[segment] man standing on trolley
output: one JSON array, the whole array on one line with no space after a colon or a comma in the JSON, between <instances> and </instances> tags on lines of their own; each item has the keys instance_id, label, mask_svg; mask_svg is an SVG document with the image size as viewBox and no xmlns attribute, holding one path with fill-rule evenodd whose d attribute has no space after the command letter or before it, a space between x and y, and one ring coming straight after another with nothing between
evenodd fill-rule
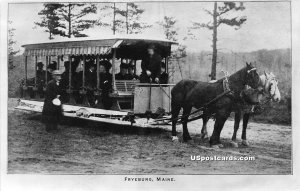
<instances>
[{"instance_id":1,"label":"man standing on trolley","mask_svg":"<svg viewBox=\"0 0 300 191\"><path fill-rule=\"evenodd\" d=\"M150 45L147 50L148 52L148 53L147 57L142 60L141 66L142 72L140 76L140 82L143 83L149 83L154 82L159 83L159 79L161 71L161 60L162 60L161 56L156 53L155 52L155 47L154 45Z\"/></svg>"}]
</instances>

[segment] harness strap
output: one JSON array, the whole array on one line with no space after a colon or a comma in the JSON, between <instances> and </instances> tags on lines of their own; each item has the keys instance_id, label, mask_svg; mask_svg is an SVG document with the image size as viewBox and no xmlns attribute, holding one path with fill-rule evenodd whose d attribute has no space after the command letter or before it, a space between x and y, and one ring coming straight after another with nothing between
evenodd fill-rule
<instances>
[{"instance_id":1,"label":"harness strap","mask_svg":"<svg viewBox=\"0 0 300 191\"><path fill-rule=\"evenodd\" d=\"M223 90L226 91L231 91L229 86L228 73L229 72L221 71L224 73L225 77L223 81Z\"/></svg>"}]
</instances>

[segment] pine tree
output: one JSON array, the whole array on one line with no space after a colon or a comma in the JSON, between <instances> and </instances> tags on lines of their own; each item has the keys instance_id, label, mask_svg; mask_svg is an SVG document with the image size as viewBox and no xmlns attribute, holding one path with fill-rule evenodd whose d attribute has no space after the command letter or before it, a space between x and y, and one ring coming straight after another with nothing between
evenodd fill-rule
<instances>
[{"instance_id":1,"label":"pine tree","mask_svg":"<svg viewBox=\"0 0 300 191\"><path fill-rule=\"evenodd\" d=\"M87 35L83 33L83 31L92 27L99 22L98 20L94 19L89 19L84 16L86 16L90 14L96 14L97 12L97 8L95 4L89 3L69 3L67 4L63 4L63 6L62 7L58 9L58 11L61 17L65 22L62 24L64 29L65 29L64 32L62 36L67 36L65 37L71 38L72 36L77 37L87 37Z\"/></svg>"},{"instance_id":2,"label":"pine tree","mask_svg":"<svg viewBox=\"0 0 300 191\"><path fill-rule=\"evenodd\" d=\"M36 25L42 28L45 28L45 32L48 32L49 34L49 39L51 40L53 39L53 35L59 35L63 36L64 34L64 32L60 29L64 27L63 26L60 22L60 18L57 13L57 10L64 6L61 4L44 4L44 9L39 12L38 15L42 15L41 20L40 22L35 22Z\"/></svg>"},{"instance_id":3,"label":"pine tree","mask_svg":"<svg viewBox=\"0 0 300 191\"><path fill-rule=\"evenodd\" d=\"M176 27L175 28L177 21L174 17L171 17L165 16L163 20L164 21L157 22L158 24L164 28L164 32L166 39L177 42L178 40L178 35L177 31L180 29ZM179 45L176 51L172 53L172 57L174 57L181 58L186 57L186 46L180 45Z\"/></svg>"},{"instance_id":4,"label":"pine tree","mask_svg":"<svg viewBox=\"0 0 300 191\"><path fill-rule=\"evenodd\" d=\"M95 4L89 3L54 3L56 4L50 3L52 4L44 4L44 9L38 14L42 16L42 21L34 24L47 29L44 30L49 33L49 39L53 39L53 35L58 35L70 38L73 36L76 37L85 37L87 36L83 31L92 27L100 22L100 21L96 19L91 19L87 17L91 14L97 14L97 8Z\"/></svg>"},{"instance_id":5,"label":"pine tree","mask_svg":"<svg viewBox=\"0 0 300 191\"><path fill-rule=\"evenodd\" d=\"M217 34L218 30L217 30L220 25L223 24L234 27L237 31L246 20L247 20L245 16L239 17L230 18L226 18L226 14L229 12L236 11L243 11L245 8L242 2L241 2L238 7L236 2L223 2L222 6L218 6L216 1L215 3L214 1L214 9L213 11L207 10L205 10L208 14L212 16L213 20L213 23L210 22L206 23L202 23L194 22L192 27L191 28L191 29L195 29L206 28L213 31L213 37L212 41L213 43L212 48L213 46L212 63L211 72L210 76L212 80L216 80L216 74L217 54ZM192 33L189 34L193 35Z\"/></svg>"},{"instance_id":6,"label":"pine tree","mask_svg":"<svg viewBox=\"0 0 300 191\"><path fill-rule=\"evenodd\" d=\"M163 20L164 21L157 22L159 25L163 27L166 39L177 42L178 40L178 35L177 31L180 30L176 27L177 20L173 17L171 17L165 16ZM183 78L183 72L181 68L182 68L180 64L179 60L186 57L187 56L186 51L186 46L179 44L176 49L171 52L171 58L175 59L179 69L181 76L182 80ZM183 62L185 65L185 60L184 59L180 62ZM173 71L175 66L174 65L170 67L173 68ZM170 62L171 66L173 62ZM173 77L172 79L174 79ZM174 71L173 72L174 74Z\"/></svg>"},{"instance_id":7,"label":"pine tree","mask_svg":"<svg viewBox=\"0 0 300 191\"><path fill-rule=\"evenodd\" d=\"M8 56L9 60L8 67L9 69L13 69L14 68L13 61L13 56L14 56L18 53L19 53L20 50L14 50L13 45L17 43L16 42L14 39L14 34L15 36L14 31L17 29L15 29L10 25L12 25L12 21L9 21L8 24Z\"/></svg>"},{"instance_id":8,"label":"pine tree","mask_svg":"<svg viewBox=\"0 0 300 191\"><path fill-rule=\"evenodd\" d=\"M117 3L113 3L113 4L105 6L100 10L103 11L112 10L112 13L109 13L103 14L104 17L113 15L113 19L112 24L107 23L105 24L112 27L113 34L117 33L136 34L140 33L145 29L150 27L152 26L145 23L146 22L141 22L140 19L141 15L143 14L145 10L144 9L140 9L135 3L126 3L126 8L124 9L120 8Z\"/></svg>"},{"instance_id":9,"label":"pine tree","mask_svg":"<svg viewBox=\"0 0 300 191\"><path fill-rule=\"evenodd\" d=\"M141 33L144 29L152 27L149 25L147 23L143 22L140 21L141 16L144 12L145 11L144 9L140 9L136 4L132 3L127 3L126 14L126 33L129 34L134 34Z\"/></svg>"},{"instance_id":10,"label":"pine tree","mask_svg":"<svg viewBox=\"0 0 300 191\"><path fill-rule=\"evenodd\" d=\"M170 40L177 41L177 37L178 33L177 32L178 28L175 28L175 25L177 21L174 17L169 17L165 16L163 21L158 22L158 24L162 26L164 28L164 32L166 37L166 39Z\"/></svg>"}]
</instances>

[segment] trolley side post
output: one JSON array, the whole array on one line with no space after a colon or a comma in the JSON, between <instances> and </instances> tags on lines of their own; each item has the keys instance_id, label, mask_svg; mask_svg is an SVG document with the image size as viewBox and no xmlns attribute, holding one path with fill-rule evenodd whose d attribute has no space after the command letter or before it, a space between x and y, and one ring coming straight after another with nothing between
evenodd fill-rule
<instances>
[{"instance_id":1,"label":"trolley side post","mask_svg":"<svg viewBox=\"0 0 300 191\"><path fill-rule=\"evenodd\" d=\"M35 83L34 81L35 85L34 83L35 89L37 86L37 65L38 59L36 55L35 57Z\"/></svg>"},{"instance_id":2,"label":"trolley side post","mask_svg":"<svg viewBox=\"0 0 300 191\"><path fill-rule=\"evenodd\" d=\"M84 91L85 87L85 71L86 73L85 69L86 63L86 58L84 54L83 56L83 69L82 82L82 88Z\"/></svg>"},{"instance_id":3,"label":"trolley side post","mask_svg":"<svg viewBox=\"0 0 300 191\"><path fill-rule=\"evenodd\" d=\"M60 70L60 56L58 54L57 59L57 68L55 69Z\"/></svg>"},{"instance_id":4,"label":"trolley side post","mask_svg":"<svg viewBox=\"0 0 300 191\"><path fill-rule=\"evenodd\" d=\"M45 79L45 83L46 81L45 85L47 85L48 79L48 63L49 59L48 61L48 56L46 56L46 66Z\"/></svg>"},{"instance_id":5,"label":"trolley side post","mask_svg":"<svg viewBox=\"0 0 300 191\"><path fill-rule=\"evenodd\" d=\"M71 60L72 62L71 57L71 55L68 55L69 69L69 85L68 90L69 98L69 102L70 104L74 104L76 103L73 97L72 86L71 79L72 81L72 65Z\"/></svg>"},{"instance_id":6,"label":"trolley side post","mask_svg":"<svg viewBox=\"0 0 300 191\"><path fill-rule=\"evenodd\" d=\"M116 89L115 76L115 66L116 52L116 48L113 48L113 52L112 63L112 77L113 89L113 93L116 93Z\"/></svg>"},{"instance_id":7,"label":"trolley side post","mask_svg":"<svg viewBox=\"0 0 300 191\"><path fill-rule=\"evenodd\" d=\"M97 53L96 58L96 63L97 67L96 65L97 69L96 73L97 71L97 91L101 90L100 89L100 75L99 66L100 68L99 63L99 56Z\"/></svg>"}]
</instances>

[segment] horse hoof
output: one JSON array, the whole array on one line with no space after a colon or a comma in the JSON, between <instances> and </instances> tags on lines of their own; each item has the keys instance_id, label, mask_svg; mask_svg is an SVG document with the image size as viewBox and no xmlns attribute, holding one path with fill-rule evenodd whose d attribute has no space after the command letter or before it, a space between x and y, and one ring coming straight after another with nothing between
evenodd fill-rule
<instances>
[{"instance_id":1,"label":"horse hoof","mask_svg":"<svg viewBox=\"0 0 300 191\"><path fill-rule=\"evenodd\" d=\"M177 136L172 136L172 141L175 142L179 142L179 140Z\"/></svg>"},{"instance_id":2,"label":"horse hoof","mask_svg":"<svg viewBox=\"0 0 300 191\"><path fill-rule=\"evenodd\" d=\"M219 148L223 148L224 146L224 145L220 143L219 145L218 143Z\"/></svg>"},{"instance_id":3,"label":"horse hoof","mask_svg":"<svg viewBox=\"0 0 300 191\"><path fill-rule=\"evenodd\" d=\"M211 145L211 148L215 149L219 149L220 148L219 145Z\"/></svg>"},{"instance_id":4,"label":"horse hoof","mask_svg":"<svg viewBox=\"0 0 300 191\"><path fill-rule=\"evenodd\" d=\"M206 133L202 134L201 132L201 139L203 139L204 140L209 138L208 134Z\"/></svg>"},{"instance_id":5,"label":"horse hoof","mask_svg":"<svg viewBox=\"0 0 300 191\"><path fill-rule=\"evenodd\" d=\"M233 141L231 141L231 146L235 148L237 148L238 147L238 143L237 143Z\"/></svg>"},{"instance_id":6,"label":"horse hoof","mask_svg":"<svg viewBox=\"0 0 300 191\"><path fill-rule=\"evenodd\" d=\"M243 146L247 146L248 147L250 145L248 141L246 140L242 140L242 144Z\"/></svg>"}]
</instances>

